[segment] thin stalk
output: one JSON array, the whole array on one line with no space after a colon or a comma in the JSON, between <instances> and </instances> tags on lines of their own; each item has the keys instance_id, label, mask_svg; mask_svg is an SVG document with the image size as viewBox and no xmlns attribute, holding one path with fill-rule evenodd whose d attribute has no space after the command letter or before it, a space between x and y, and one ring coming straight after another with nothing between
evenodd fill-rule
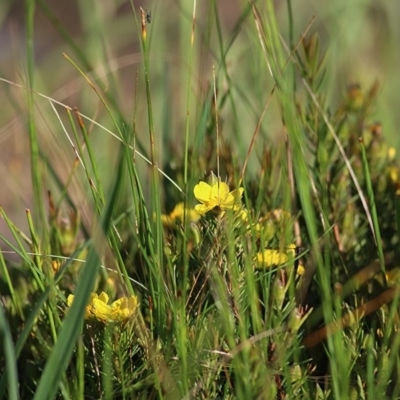
<instances>
[{"instance_id":1,"label":"thin stalk","mask_svg":"<svg viewBox=\"0 0 400 400\"><path fill-rule=\"evenodd\" d=\"M163 234L161 222L161 208L160 199L161 197L159 175L157 174L158 162L158 158L156 154L155 137L150 85L149 60L149 52L147 36L147 22L146 13L141 7L141 40L144 62L144 71L146 91L148 124L150 144L150 158L152 166L151 173L151 194L153 209L155 213L152 226L155 227L153 236L150 240L154 240L154 244L152 257L154 265L153 269L157 270L157 273L153 275L155 279L154 293L158 303L157 312L157 321L163 321L165 317L165 300L161 293L163 291L162 260L163 248L162 243L163 239L162 234Z\"/></svg>"},{"instance_id":2,"label":"thin stalk","mask_svg":"<svg viewBox=\"0 0 400 400\"><path fill-rule=\"evenodd\" d=\"M42 277L45 278L48 271L43 271L42 261L39 255L41 251L39 244L39 240L36 234L30 211L31 210L26 210L27 218L31 236L32 240L32 251L34 255L35 264L39 271L43 273ZM48 316L49 320L50 330L52 334L55 343L57 339L57 332L54 319L55 311L52 307L52 303L46 305L46 309ZM52 293L54 290L54 286L49 286ZM46 281L45 282L41 282L44 289Z\"/></svg>"},{"instance_id":3,"label":"thin stalk","mask_svg":"<svg viewBox=\"0 0 400 400\"><path fill-rule=\"evenodd\" d=\"M142 49L144 57L144 69L146 92L147 103L148 121L149 128L150 148L150 159L153 166L155 165L156 157L155 138L153 113L152 109L151 92L150 88L149 65L149 52L147 38L146 16L146 12L141 8L141 37Z\"/></svg>"},{"instance_id":4,"label":"thin stalk","mask_svg":"<svg viewBox=\"0 0 400 400\"><path fill-rule=\"evenodd\" d=\"M39 271L43 272L42 264L41 260L39 256L36 255L41 254L41 249L39 243L39 239L36 234L33 223L31 213L29 209L27 209L26 212L27 217L28 225L30 232L32 242L31 247L31 251L35 254L34 258L35 264Z\"/></svg>"},{"instance_id":5,"label":"thin stalk","mask_svg":"<svg viewBox=\"0 0 400 400\"><path fill-rule=\"evenodd\" d=\"M185 188L187 191L188 173L188 164L189 142L190 118L190 105L191 83L193 66L194 52L195 29L196 25L196 5L197 1L194 0L193 5L193 9L192 24L190 42L190 49L188 67L188 80L187 84L186 105L187 109L186 110L185 137L184 163L184 182Z\"/></svg>"},{"instance_id":6,"label":"thin stalk","mask_svg":"<svg viewBox=\"0 0 400 400\"><path fill-rule=\"evenodd\" d=\"M94 178L96 185L98 189L98 193L100 197L101 203L104 204L104 196L102 188L101 183L100 175L96 164L93 150L89 138L89 134L87 130L83 120L80 114L76 108L74 112L80 128L83 135L85 145L88 152L90 163L92 169L94 174ZM68 116L70 119L71 125L73 128L76 140L78 144L81 156L83 154L83 147L80 145L77 134L74 128L75 125L73 124L71 116L68 111ZM87 164L85 167L87 168Z\"/></svg>"},{"instance_id":7,"label":"thin stalk","mask_svg":"<svg viewBox=\"0 0 400 400\"><path fill-rule=\"evenodd\" d=\"M0 399L2 399L5 392L4 386L2 387L1 383L5 382L5 378L7 378L8 390L8 400L15 400L19 399L18 393L18 389L19 385L18 379L17 362L15 350L11 332L7 319L2 307L0 307L0 335L2 339L2 347L3 361L5 364L2 368L2 372L0 386Z\"/></svg>"},{"instance_id":8,"label":"thin stalk","mask_svg":"<svg viewBox=\"0 0 400 400\"><path fill-rule=\"evenodd\" d=\"M32 183L34 199L35 213L38 212L38 219L45 227L45 221L47 221L44 205L40 168L40 163L38 139L36 129L34 114L34 102L33 98L34 78L34 26L35 4L35 0L26 0L26 19L27 61L27 85L29 89L27 93L28 117L29 120L28 125L30 150ZM47 230L44 229L44 235Z\"/></svg>"},{"instance_id":9,"label":"thin stalk","mask_svg":"<svg viewBox=\"0 0 400 400\"><path fill-rule=\"evenodd\" d=\"M294 51L294 24L293 15L292 2L291 0L287 0L288 15L289 35L289 40L290 52ZM292 81L293 87L293 93L295 93L296 87L296 79L294 73L293 76L293 83ZM295 65L292 65L293 70L294 72L296 68Z\"/></svg>"},{"instance_id":10,"label":"thin stalk","mask_svg":"<svg viewBox=\"0 0 400 400\"><path fill-rule=\"evenodd\" d=\"M3 256L3 252L1 250L0 252L0 276L4 279L8 289L9 290L12 301L21 318L23 317L23 314L21 308L16 300L16 292L7 267Z\"/></svg>"},{"instance_id":11,"label":"thin stalk","mask_svg":"<svg viewBox=\"0 0 400 400\"><path fill-rule=\"evenodd\" d=\"M359 138L359 141L361 150L362 162L364 171L365 181L367 189L367 193L369 200L369 204L373 227L373 232L377 248L383 281L387 287L386 271L385 264L385 260L383 252L381 236L380 231L379 222L374 195L367 157L364 144L362 138Z\"/></svg>"}]
</instances>

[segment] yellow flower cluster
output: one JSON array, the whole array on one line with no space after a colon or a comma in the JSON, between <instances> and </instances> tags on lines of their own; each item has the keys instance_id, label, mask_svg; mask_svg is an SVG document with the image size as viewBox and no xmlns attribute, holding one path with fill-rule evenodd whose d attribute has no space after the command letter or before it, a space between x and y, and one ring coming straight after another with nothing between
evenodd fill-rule
<instances>
[{"instance_id":1,"label":"yellow flower cluster","mask_svg":"<svg viewBox=\"0 0 400 400\"><path fill-rule=\"evenodd\" d=\"M251 223L249 220L249 211L241 205L241 199L244 189L241 187L230 192L229 186L218 178L210 180L211 184L202 181L194 187L194 196L201 204L196 205L194 210L198 215L202 215L216 208L223 210L235 210L240 221L245 224L247 229L253 229L256 235L263 234L265 240L270 240L280 228L290 222L291 216L289 212L280 209L274 210L269 213L257 223ZM257 268L267 268L286 264L289 260L288 254L294 252L295 246L289 246L287 253L272 249L268 249L258 252L254 260ZM299 269L296 273L301 274L304 272L304 268ZM182 205L182 210L179 209L180 216L184 211ZM174 215L175 211L169 216Z\"/></svg>"},{"instance_id":2,"label":"yellow flower cluster","mask_svg":"<svg viewBox=\"0 0 400 400\"><path fill-rule=\"evenodd\" d=\"M111 304L108 304L109 300L109 297L104 291L99 294L95 293L91 293L90 301L86 308L85 319L95 318L100 321L105 323L108 322L122 322L127 320L135 314L138 306L137 296L123 297L115 301ZM74 295L68 295L67 303L70 308L74 299Z\"/></svg>"}]
</instances>

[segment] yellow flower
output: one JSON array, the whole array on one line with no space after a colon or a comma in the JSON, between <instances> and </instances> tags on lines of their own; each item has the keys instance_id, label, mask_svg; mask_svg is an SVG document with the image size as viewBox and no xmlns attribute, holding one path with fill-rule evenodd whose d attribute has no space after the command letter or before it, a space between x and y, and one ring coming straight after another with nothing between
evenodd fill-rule
<instances>
[{"instance_id":1,"label":"yellow flower","mask_svg":"<svg viewBox=\"0 0 400 400\"><path fill-rule=\"evenodd\" d=\"M91 304L89 304L89 313L94 317L101 321L106 321L108 320L111 313L111 307L107 304L109 300L109 296L104 292L101 292L100 295L95 294L95 295L92 299Z\"/></svg>"},{"instance_id":2,"label":"yellow flower","mask_svg":"<svg viewBox=\"0 0 400 400\"><path fill-rule=\"evenodd\" d=\"M388 157L389 161L391 161L395 159L396 155L396 149L392 147L389 147L388 152Z\"/></svg>"},{"instance_id":3,"label":"yellow flower","mask_svg":"<svg viewBox=\"0 0 400 400\"><path fill-rule=\"evenodd\" d=\"M132 317L136 311L138 304L137 297L132 295L129 298L123 297L115 301L110 305L108 304L109 300L109 296L105 292L101 292L100 295L92 292L89 303L86 308L85 315L85 319L95 318L102 322L122 322ZM67 303L69 307L72 305L74 299L74 295L68 295Z\"/></svg>"},{"instance_id":4,"label":"yellow flower","mask_svg":"<svg viewBox=\"0 0 400 400\"><path fill-rule=\"evenodd\" d=\"M255 259L257 262L256 268L268 268L272 266L276 266L284 264L288 261L288 257L285 253L281 253L277 250L267 249L262 252L257 253L257 255Z\"/></svg>"},{"instance_id":5,"label":"yellow flower","mask_svg":"<svg viewBox=\"0 0 400 400\"><path fill-rule=\"evenodd\" d=\"M394 184L394 185L398 183L399 179L399 170L397 166L390 166L388 169L388 173L390 181Z\"/></svg>"},{"instance_id":6,"label":"yellow flower","mask_svg":"<svg viewBox=\"0 0 400 400\"><path fill-rule=\"evenodd\" d=\"M60 261L58 260L52 260L51 263L52 268L54 273L55 273L60 269L61 265Z\"/></svg>"},{"instance_id":7,"label":"yellow flower","mask_svg":"<svg viewBox=\"0 0 400 400\"><path fill-rule=\"evenodd\" d=\"M200 219L201 215L196 211L192 209L185 209L183 202L179 202L175 207L169 215L162 214L161 217L162 223L164 226L173 227L175 226L175 221L183 222L185 217L189 219L190 222L196 222Z\"/></svg>"},{"instance_id":8,"label":"yellow flower","mask_svg":"<svg viewBox=\"0 0 400 400\"><path fill-rule=\"evenodd\" d=\"M299 274L299 276L304 275L305 271L305 268L303 264L300 259L297 269L296 273L297 273L298 276Z\"/></svg>"},{"instance_id":9,"label":"yellow flower","mask_svg":"<svg viewBox=\"0 0 400 400\"><path fill-rule=\"evenodd\" d=\"M210 185L206 182L202 181L194 187L194 195L201 204L195 205L195 211L202 215L215 208L218 207L223 210L233 209L240 206L242 193L243 195L243 187L229 192L229 186L224 182L217 180L217 182Z\"/></svg>"}]
</instances>

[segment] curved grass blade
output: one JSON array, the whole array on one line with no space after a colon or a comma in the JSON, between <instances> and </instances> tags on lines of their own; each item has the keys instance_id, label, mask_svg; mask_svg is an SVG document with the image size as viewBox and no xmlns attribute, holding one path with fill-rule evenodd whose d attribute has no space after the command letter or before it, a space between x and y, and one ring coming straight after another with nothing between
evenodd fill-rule
<instances>
[{"instance_id":1,"label":"curved grass blade","mask_svg":"<svg viewBox=\"0 0 400 400\"><path fill-rule=\"evenodd\" d=\"M18 377L16 365L16 360L14 347L10 330L2 307L0 307L0 336L2 339L5 358L5 368L1 380L3 381L4 377L7 376L8 388L8 399L12 400L16 400L19 398L18 393ZM2 398L5 391L4 385L0 385L0 399Z\"/></svg>"}]
</instances>

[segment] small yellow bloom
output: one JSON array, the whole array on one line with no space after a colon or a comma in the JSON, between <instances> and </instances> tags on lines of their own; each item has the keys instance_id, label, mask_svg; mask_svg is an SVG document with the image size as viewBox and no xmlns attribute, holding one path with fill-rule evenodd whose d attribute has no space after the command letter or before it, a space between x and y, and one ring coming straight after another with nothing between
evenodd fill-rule
<instances>
[{"instance_id":1,"label":"small yellow bloom","mask_svg":"<svg viewBox=\"0 0 400 400\"><path fill-rule=\"evenodd\" d=\"M299 262L296 273L300 276L304 275L305 271L305 268L302 262Z\"/></svg>"},{"instance_id":2,"label":"small yellow bloom","mask_svg":"<svg viewBox=\"0 0 400 400\"><path fill-rule=\"evenodd\" d=\"M132 295L129 298L123 297L115 301L110 305L108 304L109 300L109 297L104 291L98 295L92 292L89 303L86 308L84 319L95 318L102 322L122 322L132 317L136 311L138 304L137 297ZM67 303L69 307L72 305L74 299L74 295L68 295Z\"/></svg>"},{"instance_id":3,"label":"small yellow bloom","mask_svg":"<svg viewBox=\"0 0 400 400\"><path fill-rule=\"evenodd\" d=\"M101 292L97 297L97 293L93 298L91 304L89 304L89 313L94 317L101 321L107 321L110 317L111 311L111 307L108 305L109 297L105 292Z\"/></svg>"},{"instance_id":4,"label":"small yellow bloom","mask_svg":"<svg viewBox=\"0 0 400 400\"><path fill-rule=\"evenodd\" d=\"M393 147L389 147L388 152L388 157L389 161L391 161L395 159L396 155L396 149Z\"/></svg>"},{"instance_id":5,"label":"small yellow bloom","mask_svg":"<svg viewBox=\"0 0 400 400\"><path fill-rule=\"evenodd\" d=\"M256 259L257 263L257 268L267 268L284 264L288 261L288 257L285 253L281 253L277 250L269 249L267 249L262 252L257 253Z\"/></svg>"},{"instance_id":6,"label":"small yellow bloom","mask_svg":"<svg viewBox=\"0 0 400 400\"><path fill-rule=\"evenodd\" d=\"M399 170L397 166L391 166L388 168L388 172L389 178L393 185L399 182Z\"/></svg>"},{"instance_id":7,"label":"small yellow bloom","mask_svg":"<svg viewBox=\"0 0 400 400\"><path fill-rule=\"evenodd\" d=\"M203 181L202 181L194 187L194 195L201 204L196 205L195 209L199 214L203 215L214 208L218 207L223 210L233 209L240 206L242 196L244 189L240 188L229 192L229 186L224 182L217 180L217 182L211 185Z\"/></svg>"},{"instance_id":8,"label":"small yellow bloom","mask_svg":"<svg viewBox=\"0 0 400 400\"><path fill-rule=\"evenodd\" d=\"M162 225L169 227L174 227L176 221L183 222L185 217L189 219L190 222L198 222L201 216L198 212L193 209L185 209L183 202L179 202L175 207L169 215L161 214Z\"/></svg>"},{"instance_id":9,"label":"small yellow bloom","mask_svg":"<svg viewBox=\"0 0 400 400\"><path fill-rule=\"evenodd\" d=\"M60 269L61 265L60 261L58 260L52 260L51 263L52 268L54 273L55 273Z\"/></svg>"}]
</instances>

